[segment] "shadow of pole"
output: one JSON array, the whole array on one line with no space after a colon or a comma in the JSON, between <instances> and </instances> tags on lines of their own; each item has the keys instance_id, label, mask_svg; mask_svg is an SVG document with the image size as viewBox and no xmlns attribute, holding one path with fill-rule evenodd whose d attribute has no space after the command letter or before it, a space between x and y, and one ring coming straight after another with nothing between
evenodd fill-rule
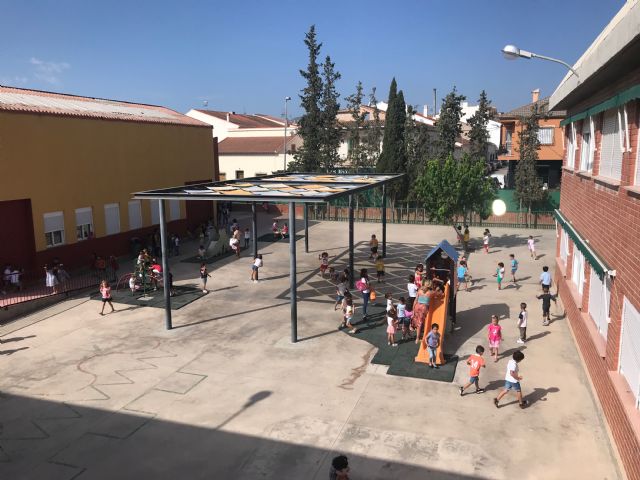
<instances>
[{"instance_id":1,"label":"shadow of pole","mask_svg":"<svg viewBox=\"0 0 640 480\"><path fill-rule=\"evenodd\" d=\"M226 419L221 423L213 428L219 429L226 425L238 416L244 411L251 407L257 403L269 397L273 392L265 390L266 391L260 391L252 395L239 410Z\"/></svg>"}]
</instances>

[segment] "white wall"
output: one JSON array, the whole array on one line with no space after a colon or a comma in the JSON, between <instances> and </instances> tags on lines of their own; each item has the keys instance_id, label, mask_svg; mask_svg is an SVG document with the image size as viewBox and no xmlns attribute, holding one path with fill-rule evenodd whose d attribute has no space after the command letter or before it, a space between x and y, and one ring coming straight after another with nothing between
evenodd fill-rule
<instances>
[{"instance_id":1,"label":"white wall","mask_svg":"<svg viewBox=\"0 0 640 480\"><path fill-rule=\"evenodd\" d=\"M257 173L271 174L279 170L283 170L284 155L282 154L226 155L219 154L219 161L220 173L225 173L228 181L236 178L235 173L238 170L243 170L245 178L256 176ZM287 154L287 165L294 159L292 154Z\"/></svg>"},{"instance_id":2,"label":"white wall","mask_svg":"<svg viewBox=\"0 0 640 480\"><path fill-rule=\"evenodd\" d=\"M238 126L221 119L200 112L196 110L192 109L185 114L190 117L213 126L213 137L218 137L219 142L228 137L230 131L236 130Z\"/></svg>"}]
</instances>

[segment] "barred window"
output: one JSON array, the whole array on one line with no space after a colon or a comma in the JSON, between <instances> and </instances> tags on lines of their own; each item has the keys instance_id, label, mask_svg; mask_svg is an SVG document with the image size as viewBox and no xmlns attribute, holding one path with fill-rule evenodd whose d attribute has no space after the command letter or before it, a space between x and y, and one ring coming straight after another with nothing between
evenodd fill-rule
<instances>
[{"instance_id":1,"label":"barred window","mask_svg":"<svg viewBox=\"0 0 640 480\"><path fill-rule=\"evenodd\" d=\"M554 127L543 127L538 130L538 139L541 145L552 145L554 136Z\"/></svg>"}]
</instances>

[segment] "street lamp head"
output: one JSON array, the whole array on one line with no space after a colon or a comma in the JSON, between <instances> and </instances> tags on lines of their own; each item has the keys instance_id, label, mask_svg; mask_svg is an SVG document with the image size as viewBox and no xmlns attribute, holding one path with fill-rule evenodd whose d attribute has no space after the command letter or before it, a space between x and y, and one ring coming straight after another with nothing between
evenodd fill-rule
<instances>
[{"instance_id":1,"label":"street lamp head","mask_svg":"<svg viewBox=\"0 0 640 480\"><path fill-rule=\"evenodd\" d=\"M284 100L286 101L290 101L291 99L291 97L290 96L286 96Z\"/></svg>"},{"instance_id":2,"label":"street lamp head","mask_svg":"<svg viewBox=\"0 0 640 480\"><path fill-rule=\"evenodd\" d=\"M509 60L513 60L517 59L520 55L520 51L516 46L512 45L506 45L502 50L503 55L505 59Z\"/></svg>"}]
</instances>

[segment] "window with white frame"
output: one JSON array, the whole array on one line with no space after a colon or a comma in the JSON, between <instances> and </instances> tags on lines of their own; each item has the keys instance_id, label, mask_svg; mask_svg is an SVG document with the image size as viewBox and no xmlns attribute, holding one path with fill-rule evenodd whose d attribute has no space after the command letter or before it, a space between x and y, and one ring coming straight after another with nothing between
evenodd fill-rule
<instances>
[{"instance_id":1,"label":"window with white frame","mask_svg":"<svg viewBox=\"0 0 640 480\"><path fill-rule=\"evenodd\" d=\"M582 143L580 159L580 170L590 172L592 172L593 164L595 140L594 127L594 122L592 117L588 117L583 120L582 137Z\"/></svg>"},{"instance_id":2,"label":"window with white frame","mask_svg":"<svg viewBox=\"0 0 640 480\"><path fill-rule=\"evenodd\" d=\"M640 135L637 135L636 158L635 180L634 184L636 185L640 185ZM636 124L640 125L640 111L638 114L638 123Z\"/></svg>"},{"instance_id":3,"label":"window with white frame","mask_svg":"<svg viewBox=\"0 0 640 480\"><path fill-rule=\"evenodd\" d=\"M572 271L572 280L576 287L579 293L582 294L584 285L585 277L585 271L584 257L583 255L574 244L573 258Z\"/></svg>"},{"instance_id":4,"label":"window with white frame","mask_svg":"<svg viewBox=\"0 0 640 480\"><path fill-rule=\"evenodd\" d=\"M576 124L572 123L567 126L567 154L566 167L574 170L575 161L576 143L575 138L576 136L575 125Z\"/></svg>"},{"instance_id":5,"label":"window with white frame","mask_svg":"<svg viewBox=\"0 0 640 480\"><path fill-rule=\"evenodd\" d=\"M600 164L599 175L616 180L621 180L622 160L624 140L624 133L621 128L621 114L619 109L611 109L604 112L604 116L602 126L602 138L600 152Z\"/></svg>"},{"instance_id":6,"label":"window with white frame","mask_svg":"<svg viewBox=\"0 0 640 480\"><path fill-rule=\"evenodd\" d=\"M172 221L180 219L180 201L178 200L170 200L168 201L169 205L169 220Z\"/></svg>"},{"instance_id":7,"label":"window with white frame","mask_svg":"<svg viewBox=\"0 0 640 480\"><path fill-rule=\"evenodd\" d=\"M541 145L552 145L554 140L554 127L541 127L538 131L538 139Z\"/></svg>"},{"instance_id":8,"label":"window with white frame","mask_svg":"<svg viewBox=\"0 0 640 480\"><path fill-rule=\"evenodd\" d=\"M627 297L623 297L622 327L620 344L619 367L620 373L625 377L636 402L636 408L640 408L640 313Z\"/></svg>"},{"instance_id":9,"label":"window with white frame","mask_svg":"<svg viewBox=\"0 0 640 480\"><path fill-rule=\"evenodd\" d=\"M601 336L606 340L607 335L609 311L610 291L610 282L605 274L601 279L596 271L592 267L590 276L589 293L589 303L588 305L589 313L596 326Z\"/></svg>"},{"instance_id":10,"label":"window with white frame","mask_svg":"<svg viewBox=\"0 0 640 480\"><path fill-rule=\"evenodd\" d=\"M565 267L567 263L568 254L569 250L569 240L568 233L563 229L561 229L560 236L560 257Z\"/></svg>"},{"instance_id":11,"label":"window with white frame","mask_svg":"<svg viewBox=\"0 0 640 480\"><path fill-rule=\"evenodd\" d=\"M151 224L154 225L159 224L160 222L159 208L159 204L158 200L149 200L150 204L151 216Z\"/></svg>"},{"instance_id":12,"label":"window with white frame","mask_svg":"<svg viewBox=\"0 0 640 480\"><path fill-rule=\"evenodd\" d=\"M64 244L65 240L64 223L64 215L62 211L47 213L43 214L44 226L44 230L46 245L48 247L52 247Z\"/></svg>"},{"instance_id":13,"label":"window with white frame","mask_svg":"<svg viewBox=\"0 0 640 480\"><path fill-rule=\"evenodd\" d=\"M129 230L140 229L142 226L141 203L140 200L134 200L128 202L128 210L129 226Z\"/></svg>"},{"instance_id":14,"label":"window with white frame","mask_svg":"<svg viewBox=\"0 0 640 480\"><path fill-rule=\"evenodd\" d=\"M104 206L105 216L105 231L106 235L110 235L120 233L120 222L119 203L113 203L111 204L107 204Z\"/></svg>"},{"instance_id":15,"label":"window with white frame","mask_svg":"<svg viewBox=\"0 0 640 480\"><path fill-rule=\"evenodd\" d=\"M92 207L87 207L85 208L80 208L75 210L76 224L76 230L77 240L80 241L88 239L92 237L93 233L93 228Z\"/></svg>"}]
</instances>

